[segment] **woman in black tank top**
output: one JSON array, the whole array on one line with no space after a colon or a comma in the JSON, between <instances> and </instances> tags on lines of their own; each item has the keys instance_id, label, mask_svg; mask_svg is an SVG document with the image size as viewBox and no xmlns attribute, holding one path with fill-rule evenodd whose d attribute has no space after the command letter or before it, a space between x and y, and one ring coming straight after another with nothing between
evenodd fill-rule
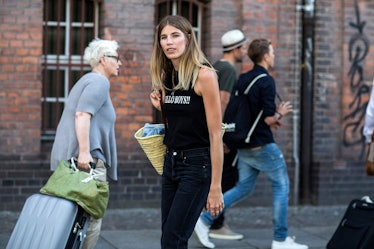
<instances>
[{"instance_id":1,"label":"woman in black tank top","mask_svg":"<svg viewBox=\"0 0 374 249\"><path fill-rule=\"evenodd\" d=\"M194 32L190 23L184 18L180 16L167 16L160 21L156 32L151 62L152 92L149 96L154 107L163 112L166 122L166 132L164 142L167 147L163 169L161 210L162 214L162 226L161 249L177 249L188 248L188 241L192 234L201 211L205 208L214 216L219 214L224 206L221 188L221 181L223 158L223 146L222 142L220 98L217 77L215 71L198 46ZM207 238L198 238L198 241L208 248L214 248L213 244Z\"/></svg>"}]
</instances>

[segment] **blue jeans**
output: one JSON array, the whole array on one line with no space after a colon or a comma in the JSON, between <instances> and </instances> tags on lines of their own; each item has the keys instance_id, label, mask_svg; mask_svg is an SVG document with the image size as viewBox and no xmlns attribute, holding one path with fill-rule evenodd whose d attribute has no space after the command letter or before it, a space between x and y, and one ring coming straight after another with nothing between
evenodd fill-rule
<instances>
[{"instance_id":1,"label":"blue jeans","mask_svg":"<svg viewBox=\"0 0 374 249\"><path fill-rule=\"evenodd\" d=\"M205 206L210 188L211 176L211 162L209 148L202 148L182 151L174 151L169 149L165 155L162 179L162 196L161 203L162 225L161 249L188 249L188 241L191 236L198 218L202 210Z\"/></svg>"},{"instance_id":2,"label":"blue jeans","mask_svg":"<svg viewBox=\"0 0 374 249\"><path fill-rule=\"evenodd\" d=\"M224 211L242 200L253 192L257 178L260 172L264 173L271 183L273 194L273 210L274 240L280 241L284 241L288 234L288 228L287 221L288 217L289 185L289 181L287 167L281 151L275 143L270 143L258 149L238 149L238 163L239 179L238 183L235 187L224 193L224 200L225 206ZM208 225L212 224L214 219L209 212L204 212L201 216L202 220Z\"/></svg>"}]
</instances>

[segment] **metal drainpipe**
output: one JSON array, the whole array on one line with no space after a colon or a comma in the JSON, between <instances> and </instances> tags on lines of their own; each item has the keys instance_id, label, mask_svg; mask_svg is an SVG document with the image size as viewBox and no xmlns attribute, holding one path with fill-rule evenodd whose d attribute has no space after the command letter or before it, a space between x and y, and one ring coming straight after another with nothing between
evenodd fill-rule
<instances>
[{"instance_id":1,"label":"metal drainpipe","mask_svg":"<svg viewBox=\"0 0 374 249\"><path fill-rule=\"evenodd\" d=\"M312 202L312 184L311 179L313 142L312 141L313 129L312 125L313 121L313 84L314 62L314 19L315 17L314 12L315 4L314 0L304 0L302 6L298 6L298 9L303 11L302 16L302 59L301 82L301 90L300 97L301 101L300 110L300 166L301 174L298 173L301 180L301 192L298 196L304 203L308 202L308 203Z\"/></svg>"},{"instance_id":2,"label":"metal drainpipe","mask_svg":"<svg viewBox=\"0 0 374 249\"><path fill-rule=\"evenodd\" d=\"M299 205L299 174L300 170L299 149L299 123L300 107L299 98L295 95L293 106L293 156L295 168L294 171L294 177L293 200L293 205ZM300 85L300 80L299 76L300 68L300 64L301 58L299 58L300 51L299 46L299 34L300 28L299 30L300 24L301 14L299 13L302 5L299 3L303 0L297 0L295 18L296 16L295 27L295 44L294 48L295 58L294 69L293 67L294 72L294 76L293 89L299 89Z\"/></svg>"}]
</instances>

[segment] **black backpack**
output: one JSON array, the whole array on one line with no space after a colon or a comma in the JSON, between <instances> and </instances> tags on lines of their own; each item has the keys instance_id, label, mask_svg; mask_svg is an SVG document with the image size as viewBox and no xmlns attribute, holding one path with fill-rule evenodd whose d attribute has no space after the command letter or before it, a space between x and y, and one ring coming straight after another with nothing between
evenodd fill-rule
<instances>
[{"instance_id":1,"label":"black backpack","mask_svg":"<svg viewBox=\"0 0 374 249\"><path fill-rule=\"evenodd\" d=\"M247 146L250 141L250 137L254 130L263 112L262 109L254 121L252 126L250 126L253 120L251 117L250 109L247 97L248 92L258 79L268 75L264 73L257 76L251 81L243 93L240 93L237 88L235 92L231 97L224 114L223 122L226 126L225 132L223 138L223 142L231 149L243 148Z\"/></svg>"}]
</instances>

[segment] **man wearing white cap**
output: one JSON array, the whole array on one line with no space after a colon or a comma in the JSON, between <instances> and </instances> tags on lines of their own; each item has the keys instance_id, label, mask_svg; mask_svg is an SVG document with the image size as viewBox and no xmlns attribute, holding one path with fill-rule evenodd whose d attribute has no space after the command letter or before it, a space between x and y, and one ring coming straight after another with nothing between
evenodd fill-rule
<instances>
[{"instance_id":1,"label":"man wearing white cap","mask_svg":"<svg viewBox=\"0 0 374 249\"><path fill-rule=\"evenodd\" d=\"M243 32L237 29L226 32L221 38L222 48L223 54L222 58L216 62L213 66L217 71L219 83L220 91L221 102L222 116L230 99L231 94L237 81L237 73L235 68L236 64L241 62L246 53L248 39L244 36Z\"/></svg>"},{"instance_id":2,"label":"man wearing white cap","mask_svg":"<svg viewBox=\"0 0 374 249\"><path fill-rule=\"evenodd\" d=\"M238 29L227 31L221 38L222 48L223 54L221 59L214 63L213 65L217 72L219 84L222 115L223 116L227 105L230 99L231 94L234 90L237 80L237 72L235 66L241 62L246 53L248 42L248 40L245 36L242 31ZM222 191L225 192L235 186L238 179L238 173L236 165L233 161L236 155L236 150L229 150L225 145L224 150L224 162L222 180ZM210 228L209 237L218 239L239 240L245 237L241 234L233 232L224 222L224 214L222 213L219 218L214 221Z\"/></svg>"}]
</instances>

